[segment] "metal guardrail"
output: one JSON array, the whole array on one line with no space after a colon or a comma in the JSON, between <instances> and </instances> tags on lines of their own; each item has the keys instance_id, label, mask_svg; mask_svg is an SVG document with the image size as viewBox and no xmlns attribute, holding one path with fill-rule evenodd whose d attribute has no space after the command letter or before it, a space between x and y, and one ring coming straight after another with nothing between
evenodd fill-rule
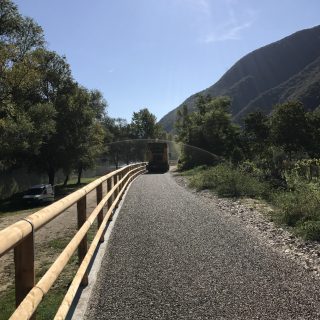
<instances>
[{"instance_id":1,"label":"metal guardrail","mask_svg":"<svg viewBox=\"0 0 320 320\"><path fill-rule=\"evenodd\" d=\"M40 302L55 282L74 252L78 247L78 258L81 263L75 276L66 294L54 319L65 319L75 296L80 285L86 285L88 281L87 269L98 243L102 242L106 225L129 183L140 174L145 172L146 163L137 163L114 171L92 182L86 186L58 201L15 223L0 231L0 257L14 248L16 304L17 308L10 318L12 320L35 319L35 312ZM78 231L55 261L39 281L35 284L34 235L36 231L58 216L75 203L77 203ZM88 218L86 211L86 195L96 189L97 205ZM98 229L88 251L87 246L87 232L97 217L98 223ZM107 181L107 192L104 198L102 184ZM107 211L104 216L103 207L107 207Z\"/></svg>"}]
</instances>

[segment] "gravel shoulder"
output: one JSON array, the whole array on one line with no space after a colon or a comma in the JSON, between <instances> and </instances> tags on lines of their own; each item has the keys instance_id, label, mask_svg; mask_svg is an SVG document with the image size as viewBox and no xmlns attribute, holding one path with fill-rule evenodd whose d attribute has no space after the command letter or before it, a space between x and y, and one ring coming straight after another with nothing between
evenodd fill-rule
<instances>
[{"instance_id":1,"label":"gravel shoulder","mask_svg":"<svg viewBox=\"0 0 320 320\"><path fill-rule=\"evenodd\" d=\"M261 236L261 230L269 223L264 217L266 224L258 219L257 223L251 223L255 212L242 203L221 201L205 191L199 194L185 188L185 182L167 173L162 175L142 175L134 181L127 195L110 238L98 277L95 289L86 314L86 319L320 319L320 307L319 279L298 261L278 248L282 240ZM288 241L296 241L282 230ZM244 210L253 214L243 214Z\"/></svg>"}]
</instances>

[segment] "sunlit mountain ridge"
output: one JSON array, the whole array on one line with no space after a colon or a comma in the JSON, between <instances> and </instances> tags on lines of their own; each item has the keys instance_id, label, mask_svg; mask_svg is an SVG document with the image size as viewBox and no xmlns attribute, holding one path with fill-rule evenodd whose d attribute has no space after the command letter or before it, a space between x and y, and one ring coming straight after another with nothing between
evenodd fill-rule
<instances>
[{"instance_id":1,"label":"sunlit mountain ridge","mask_svg":"<svg viewBox=\"0 0 320 320\"><path fill-rule=\"evenodd\" d=\"M298 100L302 102L308 110L312 110L320 106L320 25L312 28L299 31L289 36L253 51L242 58L237 62L214 84L208 88L189 97L178 107L173 110L163 117L159 122L168 131L172 131L176 117L177 110L185 104L188 106L189 111L194 111L197 94L216 96L228 96L232 99L231 112L235 121L240 122L246 114L258 109L270 114L273 105L290 100Z\"/></svg>"}]
</instances>

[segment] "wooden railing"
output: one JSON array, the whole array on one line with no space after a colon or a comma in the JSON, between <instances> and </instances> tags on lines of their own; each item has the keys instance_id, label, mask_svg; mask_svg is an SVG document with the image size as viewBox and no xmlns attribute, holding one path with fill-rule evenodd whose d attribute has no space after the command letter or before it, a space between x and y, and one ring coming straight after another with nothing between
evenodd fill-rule
<instances>
[{"instance_id":1,"label":"wooden railing","mask_svg":"<svg viewBox=\"0 0 320 320\"><path fill-rule=\"evenodd\" d=\"M127 166L112 172L96 180L79 190L0 231L0 257L12 249L14 250L15 277L16 309L10 318L11 320L35 319L35 312L40 302L55 282L77 248L80 265L54 319L65 319L75 296L80 285L86 285L88 281L87 269L93 255L99 243L103 241L103 237L107 223L129 183L140 174L145 172L146 163L140 163ZM61 214L75 203L77 204L78 227L77 232L59 256L39 281L35 284L34 235L36 231ZM86 211L86 195L96 189L97 205L88 218ZM87 232L97 217L98 230L88 250L87 248ZM103 182L107 182L107 188L105 196L103 196ZM104 216L103 207L108 208Z\"/></svg>"}]
</instances>

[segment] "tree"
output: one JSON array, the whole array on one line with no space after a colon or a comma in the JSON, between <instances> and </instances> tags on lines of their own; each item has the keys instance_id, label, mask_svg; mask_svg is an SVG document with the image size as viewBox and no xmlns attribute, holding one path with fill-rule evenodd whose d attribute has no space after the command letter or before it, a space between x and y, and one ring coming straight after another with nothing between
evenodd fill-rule
<instances>
[{"instance_id":1,"label":"tree","mask_svg":"<svg viewBox=\"0 0 320 320\"><path fill-rule=\"evenodd\" d=\"M77 171L78 177L77 183L80 184L83 170L93 167L97 159L104 151L104 143L105 133L102 122L105 116L105 111L107 104L102 95L98 90L96 90L89 92L83 88L79 88L79 94L81 91L85 98L82 104L76 101L76 115L75 115L69 119L74 122L77 129L71 132L71 136L72 144L76 147L72 156L75 160L75 167Z\"/></svg>"},{"instance_id":2,"label":"tree","mask_svg":"<svg viewBox=\"0 0 320 320\"><path fill-rule=\"evenodd\" d=\"M197 111L189 114L185 106L182 112L178 114L178 121L176 125L178 132L178 141L184 143L182 155L182 167L186 168L201 164L207 164L215 162L219 156L230 158L234 155L239 159L240 150L234 150L239 141L239 127L231 123L231 116L229 112L230 99L226 97L212 98L199 96L197 103Z\"/></svg>"},{"instance_id":3,"label":"tree","mask_svg":"<svg viewBox=\"0 0 320 320\"><path fill-rule=\"evenodd\" d=\"M30 167L38 171L46 172L48 176L50 184L54 185L55 175L58 169L66 167L66 162L71 159L65 156L65 140L68 135L65 134L69 127L69 122L70 118L67 117L72 109L72 95L76 95L77 86L72 80L70 68L65 58L60 56L54 52L41 49L34 52L37 65L37 69L41 77L38 82L37 93L34 99L39 101L39 103L45 103L52 106L56 114L54 119L55 123L55 132L51 134L47 134L43 137L41 145L37 153L32 153L30 159Z\"/></svg>"},{"instance_id":4,"label":"tree","mask_svg":"<svg viewBox=\"0 0 320 320\"><path fill-rule=\"evenodd\" d=\"M158 138L161 136L162 132L163 131L161 127L156 121L156 117L151 113L149 111L147 108L145 108L133 113L131 127L132 125L132 131L134 138L139 139L153 139Z\"/></svg>"},{"instance_id":5,"label":"tree","mask_svg":"<svg viewBox=\"0 0 320 320\"><path fill-rule=\"evenodd\" d=\"M0 169L7 169L14 166L28 166L35 171L46 172L49 179L49 183L54 184L55 174L61 168L66 174L66 182L71 170L77 170L80 182L82 170L92 166L98 156L103 150L103 145L105 133L102 123L106 115L105 110L107 104L102 95L98 90L89 91L75 83L72 77L70 67L65 58L52 51L46 50L42 28L31 19L21 15L11 0L1 0L0 5L0 158Z\"/></svg>"},{"instance_id":6,"label":"tree","mask_svg":"<svg viewBox=\"0 0 320 320\"><path fill-rule=\"evenodd\" d=\"M308 112L307 114L307 118L309 130L310 138L307 145L305 146L307 150L310 157L316 158L320 158L320 143L319 145L320 137L320 108L316 108L313 112Z\"/></svg>"},{"instance_id":7,"label":"tree","mask_svg":"<svg viewBox=\"0 0 320 320\"><path fill-rule=\"evenodd\" d=\"M0 2L0 114L1 118L0 123L0 143L2 146L0 153L0 168L4 169L17 164L25 159L26 153L37 152L42 140L42 133L50 134L54 129L54 123L53 118L55 114L54 110L51 105L46 103L42 104L37 100L33 100L40 76L35 64L34 52L43 47L44 41L42 29L32 19L22 17L19 13L16 6L10 0L5 0Z\"/></svg>"},{"instance_id":8,"label":"tree","mask_svg":"<svg viewBox=\"0 0 320 320\"><path fill-rule=\"evenodd\" d=\"M291 161L293 154L306 151L305 147L308 143L310 137L306 112L302 104L298 102L288 102L283 104L276 106L273 113L271 117L271 133L272 141L274 145L282 148L288 155Z\"/></svg>"},{"instance_id":9,"label":"tree","mask_svg":"<svg viewBox=\"0 0 320 320\"><path fill-rule=\"evenodd\" d=\"M260 111L257 111L250 113L245 117L244 122L244 128L243 133L244 139L248 149L250 158L253 158L262 155L266 149L270 144L270 125L269 118Z\"/></svg>"},{"instance_id":10,"label":"tree","mask_svg":"<svg viewBox=\"0 0 320 320\"><path fill-rule=\"evenodd\" d=\"M188 141L188 136L190 124L190 119L188 110L187 105L183 104L182 109L178 109L177 114L177 119L175 125L175 127L177 135L177 140L181 142L185 142Z\"/></svg>"},{"instance_id":11,"label":"tree","mask_svg":"<svg viewBox=\"0 0 320 320\"><path fill-rule=\"evenodd\" d=\"M132 139L132 132L130 124L128 124L126 120L121 118L105 118L105 126L106 130L109 134L108 135L108 139L107 144L109 145L108 149L108 153L112 159L113 163L117 169L121 160L129 163L132 157L132 144L128 141Z\"/></svg>"},{"instance_id":12,"label":"tree","mask_svg":"<svg viewBox=\"0 0 320 320\"><path fill-rule=\"evenodd\" d=\"M87 169L93 166L97 158L103 151L104 137L105 133L101 122L104 116L106 104L103 99L99 99L100 103L96 102L97 90L93 93L75 83L71 85L68 82L68 91L64 93L65 88L63 86L62 94L57 97L55 106L59 115L56 119L56 131L43 146L40 153L36 157L36 165L46 171L49 177L49 183L53 184L55 174L58 169L62 169L66 176L65 182L67 182L69 174L75 169L78 175L78 183L80 183L83 170Z\"/></svg>"}]
</instances>

